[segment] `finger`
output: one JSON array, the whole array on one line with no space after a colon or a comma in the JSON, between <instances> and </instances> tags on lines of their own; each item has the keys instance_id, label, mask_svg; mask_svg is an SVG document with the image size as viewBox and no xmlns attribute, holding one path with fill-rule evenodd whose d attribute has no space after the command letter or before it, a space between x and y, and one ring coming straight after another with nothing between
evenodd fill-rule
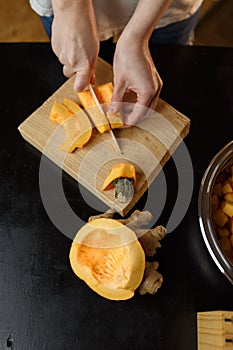
<instances>
[{"instance_id":1,"label":"finger","mask_svg":"<svg viewBox=\"0 0 233 350\"><path fill-rule=\"evenodd\" d=\"M91 82L92 74L91 70L87 70L85 71L80 71L76 72L74 83L74 85L73 86L75 91L78 92L83 91L87 85Z\"/></svg>"},{"instance_id":2,"label":"finger","mask_svg":"<svg viewBox=\"0 0 233 350\"><path fill-rule=\"evenodd\" d=\"M116 113L120 111L121 109L121 103L123 100L125 93L125 88L123 84L116 84L115 86L114 84L113 92L110 105L109 108L109 112Z\"/></svg>"},{"instance_id":3,"label":"finger","mask_svg":"<svg viewBox=\"0 0 233 350\"><path fill-rule=\"evenodd\" d=\"M67 65L64 65L63 68L63 74L67 77L69 78L75 74L75 70L71 67Z\"/></svg>"},{"instance_id":4,"label":"finger","mask_svg":"<svg viewBox=\"0 0 233 350\"><path fill-rule=\"evenodd\" d=\"M162 80L161 80L158 88L156 93L149 104L148 107L152 109L155 109L157 105L160 93L162 89L162 84L163 86Z\"/></svg>"},{"instance_id":5,"label":"finger","mask_svg":"<svg viewBox=\"0 0 233 350\"><path fill-rule=\"evenodd\" d=\"M125 94L126 89L124 85L125 84L115 84L113 89L112 100L110 101L115 102L120 102L122 101Z\"/></svg>"},{"instance_id":6,"label":"finger","mask_svg":"<svg viewBox=\"0 0 233 350\"><path fill-rule=\"evenodd\" d=\"M91 77L90 83L93 84L97 83L96 82L96 73L97 63L97 59L96 59L93 65Z\"/></svg>"},{"instance_id":7,"label":"finger","mask_svg":"<svg viewBox=\"0 0 233 350\"><path fill-rule=\"evenodd\" d=\"M129 125L134 125L138 123L140 121L146 118L150 115L152 110L154 110L157 104L158 100L162 87L163 83L160 77L158 75L156 85L157 86L156 91L153 85L149 88L145 89L146 93L138 93L137 96L137 101L134 106L132 113L128 115L125 119L125 123Z\"/></svg>"},{"instance_id":8,"label":"finger","mask_svg":"<svg viewBox=\"0 0 233 350\"><path fill-rule=\"evenodd\" d=\"M135 103L132 111L129 115L125 117L124 121L127 126L131 126L137 124L138 122L143 120L146 116L148 112L148 108L147 107L142 105L138 103Z\"/></svg>"}]
</instances>

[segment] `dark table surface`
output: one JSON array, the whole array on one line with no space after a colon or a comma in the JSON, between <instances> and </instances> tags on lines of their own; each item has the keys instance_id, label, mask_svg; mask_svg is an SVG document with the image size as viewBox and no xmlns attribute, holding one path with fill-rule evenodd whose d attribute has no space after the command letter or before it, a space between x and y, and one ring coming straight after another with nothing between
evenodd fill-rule
<instances>
[{"instance_id":1,"label":"dark table surface","mask_svg":"<svg viewBox=\"0 0 233 350\"><path fill-rule=\"evenodd\" d=\"M152 54L164 83L161 97L191 119L191 132L185 140L193 163L194 175L194 186L192 199L186 215L178 227L163 240L157 259L160 265L159 270L164 275L164 283L156 295L136 296L128 301L113 302L100 297L75 276L70 267L68 257L71 241L53 225L43 207L39 191L38 174L41 154L22 139L17 129L18 125L47 99L65 80L61 67L48 44L0 44L1 89L0 186L0 349L28 350L123 349L194 350L197 345L196 315L198 311L233 310L233 287L217 268L209 255L202 238L198 223L197 200L201 177L214 154L231 140L233 135L232 111L233 49L225 48L190 47L151 47ZM93 211L80 199L76 182L64 174L64 186L67 197L80 215L88 216ZM165 166L168 180L168 189L172 188L174 169L171 159ZM113 51L106 43L101 50L101 56L111 63ZM158 221L164 224L166 220L166 211ZM143 200L138 206L143 209ZM55 171L52 165L50 171Z\"/></svg>"}]
</instances>

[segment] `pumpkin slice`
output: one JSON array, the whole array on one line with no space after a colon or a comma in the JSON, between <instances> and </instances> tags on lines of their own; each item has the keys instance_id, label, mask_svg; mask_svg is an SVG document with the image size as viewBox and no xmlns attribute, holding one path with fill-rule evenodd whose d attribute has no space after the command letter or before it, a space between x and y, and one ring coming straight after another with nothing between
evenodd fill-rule
<instances>
[{"instance_id":1,"label":"pumpkin slice","mask_svg":"<svg viewBox=\"0 0 233 350\"><path fill-rule=\"evenodd\" d=\"M111 126L111 129L114 129L123 127L124 125L122 118L119 112L115 113L117 112L111 112L107 111L106 115L109 122Z\"/></svg>"},{"instance_id":2,"label":"pumpkin slice","mask_svg":"<svg viewBox=\"0 0 233 350\"><path fill-rule=\"evenodd\" d=\"M85 91L80 92L79 91L78 96L83 107L87 112L91 119L94 125L101 134L110 130L110 126L106 117L104 114L102 114L96 105L94 99L91 94L89 90L85 90Z\"/></svg>"},{"instance_id":3,"label":"pumpkin slice","mask_svg":"<svg viewBox=\"0 0 233 350\"><path fill-rule=\"evenodd\" d=\"M95 93L99 102L102 104L110 104L112 98L113 90L113 86L112 82L109 82L102 84L95 87L94 88Z\"/></svg>"},{"instance_id":4,"label":"pumpkin slice","mask_svg":"<svg viewBox=\"0 0 233 350\"><path fill-rule=\"evenodd\" d=\"M60 148L64 151L72 153L76 148L83 148L88 141L91 137L92 133L92 125L88 117L81 107L73 101L67 98L66 97L62 103L55 101L52 107L50 114L50 120L54 123L56 122L64 127L66 133L66 137L65 141L61 144Z\"/></svg>"},{"instance_id":5,"label":"pumpkin slice","mask_svg":"<svg viewBox=\"0 0 233 350\"><path fill-rule=\"evenodd\" d=\"M114 180L121 178L133 179L133 186L137 185L136 184L136 175L135 168L133 164L121 163L118 164L114 165L111 169L105 181L104 182L102 189L102 191L109 190L114 188Z\"/></svg>"},{"instance_id":6,"label":"pumpkin slice","mask_svg":"<svg viewBox=\"0 0 233 350\"><path fill-rule=\"evenodd\" d=\"M97 86L94 89L95 92L99 102L102 104L110 104L112 98L113 90L113 86L112 82L107 82L107 83ZM107 110L106 115L108 120L111 126L111 129L120 128L124 125L123 121L119 112L118 113L108 112Z\"/></svg>"},{"instance_id":7,"label":"pumpkin slice","mask_svg":"<svg viewBox=\"0 0 233 350\"><path fill-rule=\"evenodd\" d=\"M74 115L63 123L66 133L67 137L65 141L61 146L61 149L65 151L72 152L77 148L83 148L90 139L92 135L92 125L87 115L78 104L71 100L67 98L63 99L63 103Z\"/></svg>"},{"instance_id":8,"label":"pumpkin slice","mask_svg":"<svg viewBox=\"0 0 233 350\"><path fill-rule=\"evenodd\" d=\"M91 94L89 90L84 91L80 92L79 91L78 96L83 107L88 110L88 114L89 114L94 124L99 132L102 133L110 130L110 125L112 129L122 127L124 124L120 115L120 113L114 113L106 112L106 116L101 113L96 105L95 101ZM113 86L112 82L110 82L94 87L94 91L98 100L100 104L110 104L112 96L113 90Z\"/></svg>"},{"instance_id":9,"label":"pumpkin slice","mask_svg":"<svg viewBox=\"0 0 233 350\"><path fill-rule=\"evenodd\" d=\"M73 115L73 113L65 106L61 103L55 100L51 109L49 117L52 122L52 123L56 123L61 124L67 119Z\"/></svg>"},{"instance_id":10,"label":"pumpkin slice","mask_svg":"<svg viewBox=\"0 0 233 350\"><path fill-rule=\"evenodd\" d=\"M79 278L85 281L90 288L100 295L111 300L125 300L133 297L135 291L141 283L145 268L145 254L134 232L126 226L113 219L108 219L100 218L89 222L82 227L77 234L72 244L69 257L72 269Z\"/></svg>"}]
</instances>

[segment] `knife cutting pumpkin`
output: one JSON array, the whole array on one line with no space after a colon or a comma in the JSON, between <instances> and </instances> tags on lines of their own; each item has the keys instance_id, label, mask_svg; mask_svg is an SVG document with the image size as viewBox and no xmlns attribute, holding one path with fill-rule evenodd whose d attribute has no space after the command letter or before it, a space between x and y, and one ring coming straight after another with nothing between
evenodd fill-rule
<instances>
[{"instance_id":1,"label":"knife cutting pumpkin","mask_svg":"<svg viewBox=\"0 0 233 350\"><path fill-rule=\"evenodd\" d=\"M91 94L95 102L97 107L99 110L101 114L105 116L105 114L101 105L99 101L91 84L89 84L88 87ZM111 136L114 143L119 154L122 154L121 150L114 134L111 128L111 126L109 123L109 132ZM107 118L106 118L107 120L109 119Z\"/></svg>"}]
</instances>

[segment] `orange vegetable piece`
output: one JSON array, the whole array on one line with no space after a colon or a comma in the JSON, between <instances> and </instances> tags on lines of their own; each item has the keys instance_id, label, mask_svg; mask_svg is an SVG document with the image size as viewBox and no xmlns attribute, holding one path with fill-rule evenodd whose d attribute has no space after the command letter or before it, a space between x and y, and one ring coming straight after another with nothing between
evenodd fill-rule
<instances>
[{"instance_id":1,"label":"orange vegetable piece","mask_svg":"<svg viewBox=\"0 0 233 350\"><path fill-rule=\"evenodd\" d=\"M101 113L97 107L94 99L91 94L89 90L84 91L80 92L79 91L78 96L83 107L88 110L88 112L94 124L99 132L102 133L110 130L110 124L112 129L122 127L124 124L120 115L120 113L111 113L107 112L105 116ZM94 87L95 94L100 104L110 104L112 96L113 90L113 86L112 81L104 84Z\"/></svg>"},{"instance_id":2,"label":"orange vegetable piece","mask_svg":"<svg viewBox=\"0 0 233 350\"><path fill-rule=\"evenodd\" d=\"M53 124L57 122L58 124L62 124L64 120L65 120L72 116L73 114L68 108L61 103L57 101L54 101L54 103L50 112L50 113L49 117Z\"/></svg>"},{"instance_id":3,"label":"orange vegetable piece","mask_svg":"<svg viewBox=\"0 0 233 350\"><path fill-rule=\"evenodd\" d=\"M137 185L136 184L136 175L135 168L133 164L121 163L120 164L114 165L111 170L104 183L102 188L103 192L105 190L109 190L113 188L114 188L113 184L114 183L112 182L118 178L126 178L133 179L133 186Z\"/></svg>"},{"instance_id":4,"label":"orange vegetable piece","mask_svg":"<svg viewBox=\"0 0 233 350\"><path fill-rule=\"evenodd\" d=\"M50 118L53 123L57 122L58 124L62 124L64 128L66 133L66 137L65 141L61 144L60 148L64 151L71 153L77 148L83 148L88 141L91 137L92 133L92 125L87 115L78 104L71 100L67 98L65 98L62 103L55 101L51 110L50 114Z\"/></svg>"}]
</instances>

